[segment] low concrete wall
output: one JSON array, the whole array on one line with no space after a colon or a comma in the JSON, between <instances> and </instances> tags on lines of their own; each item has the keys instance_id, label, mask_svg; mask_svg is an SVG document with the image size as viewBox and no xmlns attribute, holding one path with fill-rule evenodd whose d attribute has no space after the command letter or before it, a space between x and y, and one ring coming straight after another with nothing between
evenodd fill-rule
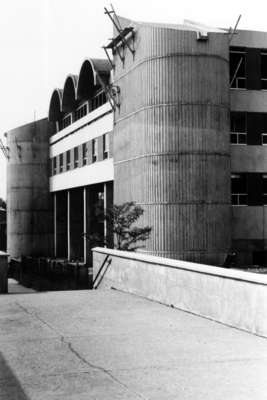
<instances>
[{"instance_id":1,"label":"low concrete wall","mask_svg":"<svg viewBox=\"0 0 267 400\"><path fill-rule=\"evenodd\" d=\"M7 293L8 291L8 255L5 253L0 251L0 293Z\"/></svg>"},{"instance_id":2,"label":"low concrete wall","mask_svg":"<svg viewBox=\"0 0 267 400\"><path fill-rule=\"evenodd\" d=\"M137 253L119 251L102 248L93 248L93 257L94 288L114 288L141 296L168 305L209 318L234 327L240 328L253 333L267 337L267 276L248 272L227 269L211 266L145 255Z\"/></svg>"}]
</instances>

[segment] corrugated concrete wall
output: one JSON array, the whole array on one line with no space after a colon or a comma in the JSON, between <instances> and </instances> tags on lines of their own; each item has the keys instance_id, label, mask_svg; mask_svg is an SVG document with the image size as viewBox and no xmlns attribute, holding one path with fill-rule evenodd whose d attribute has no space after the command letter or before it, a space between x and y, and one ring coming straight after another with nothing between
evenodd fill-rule
<instances>
[{"instance_id":1,"label":"corrugated concrete wall","mask_svg":"<svg viewBox=\"0 0 267 400\"><path fill-rule=\"evenodd\" d=\"M101 248L94 248L93 253L93 261L94 287L100 289L113 288L135 294L167 305L171 305L180 309L218 321L225 324L267 337L267 277L264 275L186 262L130 252L125 252Z\"/></svg>"},{"instance_id":2,"label":"corrugated concrete wall","mask_svg":"<svg viewBox=\"0 0 267 400\"><path fill-rule=\"evenodd\" d=\"M7 167L7 247L10 257L30 256L41 255L47 256L51 255L52 249L52 234L53 230L52 219L52 200L49 191L49 139L50 133L47 119L43 119L20 127L7 133L7 143L10 156Z\"/></svg>"},{"instance_id":3,"label":"corrugated concrete wall","mask_svg":"<svg viewBox=\"0 0 267 400\"><path fill-rule=\"evenodd\" d=\"M120 87L121 107L115 114L114 141L114 202L118 204L132 199L144 208L145 213L141 223L148 224L153 228L151 237L142 251L156 255L218 265L222 263L231 245L230 212L230 165L229 142L229 103L228 46L227 35L211 33L207 42L197 41L195 32L170 29L138 23L135 27L135 57L126 49L124 66L116 54L114 58L115 62L114 84Z\"/></svg>"}]
</instances>

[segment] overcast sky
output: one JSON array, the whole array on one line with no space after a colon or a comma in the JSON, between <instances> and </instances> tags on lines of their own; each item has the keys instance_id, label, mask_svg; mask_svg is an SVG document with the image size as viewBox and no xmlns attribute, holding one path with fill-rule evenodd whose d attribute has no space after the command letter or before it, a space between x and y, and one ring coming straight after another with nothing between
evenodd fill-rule
<instances>
[{"instance_id":1,"label":"overcast sky","mask_svg":"<svg viewBox=\"0 0 267 400\"><path fill-rule=\"evenodd\" d=\"M56 87L63 87L66 75L71 72L78 73L82 62L86 57L105 57L102 47L111 36L112 29L108 17L104 15L104 6L109 7L109 2L97 0L8 0L1 2L0 25L0 48L1 52L0 73L0 138L7 131L15 127L33 121L35 112L37 120L46 116L51 92ZM266 1L257 1L237 0L229 2L225 1L203 0L199 1L187 0L113 0L113 5L118 14L129 18L138 20L176 23L181 22L184 18L202 22L214 26L225 27L234 26L239 14L243 14L238 28L267 31L266 15L267 7ZM0 197L6 197L5 190L5 160L0 152Z\"/></svg>"}]
</instances>

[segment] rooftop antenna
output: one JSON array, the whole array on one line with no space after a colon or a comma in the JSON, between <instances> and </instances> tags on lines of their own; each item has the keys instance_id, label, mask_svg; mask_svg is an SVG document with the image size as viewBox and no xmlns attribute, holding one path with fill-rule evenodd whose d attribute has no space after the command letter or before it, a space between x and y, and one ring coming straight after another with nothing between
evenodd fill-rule
<instances>
[{"instance_id":1,"label":"rooftop antenna","mask_svg":"<svg viewBox=\"0 0 267 400\"><path fill-rule=\"evenodd\" d=\"M4 144L1 138L0 139L0 150L1 150L3 154L6 159L9 159L9 148L6 146Z\"/></svg>"},{"instance_id":2,"label":"rooftop antenna","mask_svg":"<svg viewBox=\"0 0 267 400\"><path fill-rule=\"evenodd\" d=\"M133 33L133 27L130 27L122 28L118 17L111 3L111 10L108 10L105 6L104 9L104 13L109 17L118 33L118 36L111 41L108 46L105 46L106 50L108 48L114 49L115 48L116 50L118 43L121 43L120 42L129 49L133 56L135 52L134 48L131 47L126 39L126 37L129 33Z\"/></svg>"},{"instance_id":3,"label":"rooftop antenna","mask_svg":"<svg viewBox=\"0 0 267 400\"><path fill-rule=\"evenodd\" d=\"M236 22L235 26L233 30L232 30L231 26L229 29L229 34L231 34L230 38L229 39L229 44L230 44L233 38L234 34L236 34L237 27L240 21L242 15L240 14Z\"/></svg>"}]
</instances>

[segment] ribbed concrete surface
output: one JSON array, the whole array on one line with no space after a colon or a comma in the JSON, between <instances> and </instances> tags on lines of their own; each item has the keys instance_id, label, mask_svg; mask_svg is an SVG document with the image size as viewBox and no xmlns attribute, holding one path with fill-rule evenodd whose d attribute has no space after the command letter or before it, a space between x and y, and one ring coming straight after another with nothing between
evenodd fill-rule
<instances>
[{"instance_id":1,"label":"ribbed concrete surface","mask_svg":"<svg viewBox=\"0 0 267 400\"><path fill-rule=\"evenodd\" d=\"M1 295L0 321L0 399L11 400L92 400L175 400L179 399L186 400L219 400L232 399L239 400L266 400L267 386L266 374L267 366L267 340L155 303L140 298L114 291L81 291L79 292L54 292L38 294L8 295Z\"/></svg>"},{"instance_id":2,"label":"ribbed concrete surface","mask_svg":"<svg viewBox=\"0 0 267 400\"><path fill-rule=\"evenodd\" d=\"M120 88L121 109L115 113L114 139L114 198L116 203L133 200L142 205L145 211L142 223L152 226L151 238L146 242L144 251L157 255L217 265L222 264L231 246L230 201L229 97L228 46L227 37L222 34L210 34L207 42L197 42L196 32L183 31L145 24L137 24L135 34L135 57L127 50L124 66L116 55L115 64L114 81Z\"/></svg>"},{"instance_id":3,"label":"ribbed concrete surface","mask_svg":"<svg viewBox=\"0 0 267 400\"><path fill-rule=\"evenodd\" d=\"M10 156L7 166L7 250L10 256L15 258L23 256L43 255L47 256L51 254L52 226L52 204L49 191L49 141L50 129L46 118L9 131L7 135L7 143L10 150Z\"/></svg>"}]
</instances>

